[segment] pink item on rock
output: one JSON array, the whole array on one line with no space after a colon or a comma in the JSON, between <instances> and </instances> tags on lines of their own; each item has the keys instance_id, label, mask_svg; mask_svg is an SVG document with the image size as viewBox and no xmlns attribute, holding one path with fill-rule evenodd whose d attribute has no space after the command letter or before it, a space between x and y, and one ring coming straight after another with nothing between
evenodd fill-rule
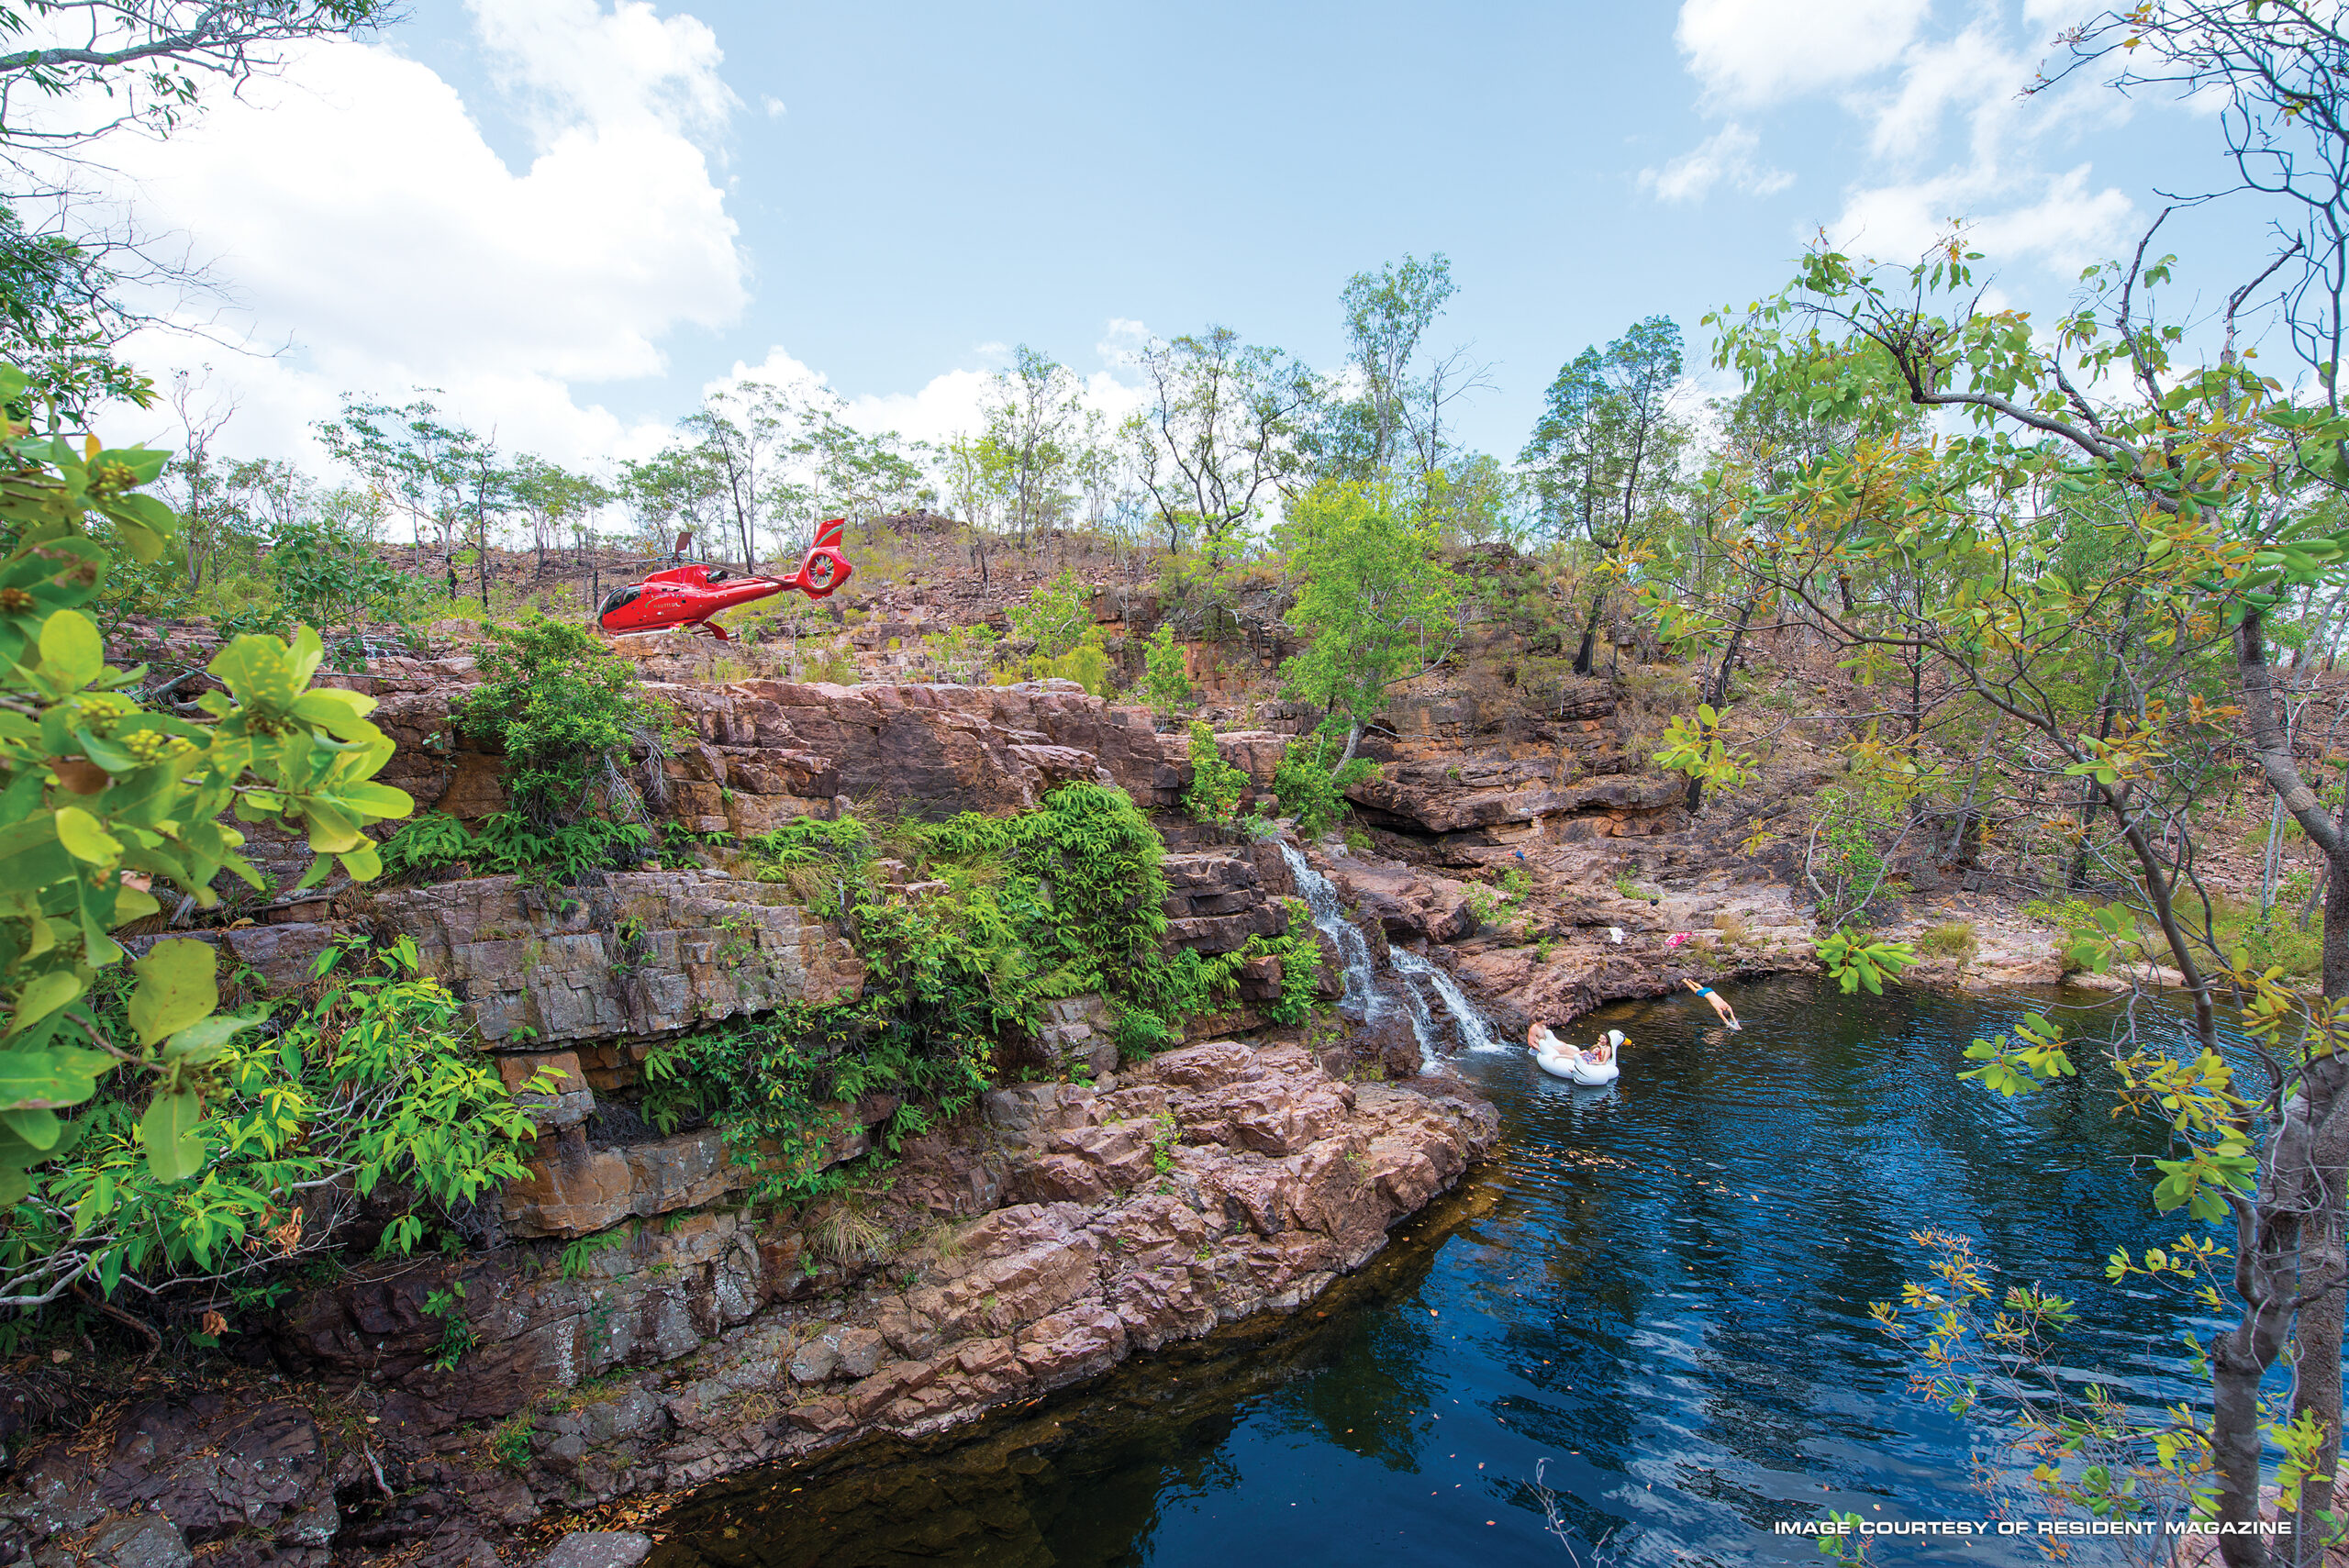
<instances>
[{"instance_id":1,"label":"pink item on rock","mask_svg":"<svg viewBox=\"0 0 2349 1568\"><path fill-rule=\"evenodd\" d=\"M1667 940L1666 946L1668 950L1692 940L1694 932L1679 932L1672 935Z\"/></svg>"}]
</instances>

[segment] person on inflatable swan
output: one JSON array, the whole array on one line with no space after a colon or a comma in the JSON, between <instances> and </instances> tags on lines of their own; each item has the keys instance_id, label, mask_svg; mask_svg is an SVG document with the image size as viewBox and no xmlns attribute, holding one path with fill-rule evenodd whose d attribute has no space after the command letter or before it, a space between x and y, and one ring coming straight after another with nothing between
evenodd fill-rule
<instances>
[{"instance_id":1,"label":"person on inflatable swan","mask_svg":"<svg viewBox=\"0 0 2349 1568\"><path fill-rule=\"evenodd\" d=\"M1543 1072L1584 1084L1613 1083L1620 1075L1620 1051L1629 1042L1620 1030L1609 1030L1586 1051L1561 1040L1546 1025L1537 1021L1529 1029L1528 1044L1537 1064Z\"/></svg>"}]
</instances>

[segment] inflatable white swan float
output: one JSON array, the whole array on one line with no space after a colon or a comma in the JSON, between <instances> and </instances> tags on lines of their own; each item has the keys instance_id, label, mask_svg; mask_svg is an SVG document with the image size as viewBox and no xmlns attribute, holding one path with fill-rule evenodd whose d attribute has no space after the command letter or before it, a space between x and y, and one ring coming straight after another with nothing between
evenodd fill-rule
<instances>
[{"instance_id":1,"label":"inflatable white swan float","mask_svg":"<svg viewBox=\"0 0 2349 1568\"><path fill-rule=\"evenodd\" d=\"M1620 1030L1610 1030L1587 1053L1561 1040L1544 1026L1537 1024L1529 1035L1535 1062L1545 1073L1588 1087L1612 1084L1620 1077L1620 1053L1628 1041Z\"/></svg>"}]
</instances>

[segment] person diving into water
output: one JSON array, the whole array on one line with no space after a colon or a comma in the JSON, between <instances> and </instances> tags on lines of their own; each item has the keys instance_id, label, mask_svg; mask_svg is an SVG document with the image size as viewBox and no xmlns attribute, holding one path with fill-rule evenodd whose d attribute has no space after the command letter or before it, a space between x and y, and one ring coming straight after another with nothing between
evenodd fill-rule
<instances>
[{"instance_id":1,"label":"person diving into water","mask_svg":"<svg viewBox=\"0 0 2349 1568\"><path fill-rule=\"evenodd\" d=\"M1729 1004L1709 987L1684 978L1683 984L1709 1003L1726 1027L1732 1030L1742 1030L1742 1026Z\"/></svg>"}]
</instances>

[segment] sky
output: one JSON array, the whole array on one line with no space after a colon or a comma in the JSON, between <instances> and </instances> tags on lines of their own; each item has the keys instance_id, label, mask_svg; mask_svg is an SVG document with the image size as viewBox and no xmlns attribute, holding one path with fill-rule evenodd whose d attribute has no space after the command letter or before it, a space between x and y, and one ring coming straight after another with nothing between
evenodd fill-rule
<instances>
[{"instance_id":1,"label":"sky","mask_svg":"<svg viewBox=\"0 0 2349 1568\"><path fill-rule=\"evenodd\" d=\"M182 240L219 284L202 335L142 333L129 357L160 381L187 371L197 407L234 411L215 450L328 465L311 433L344 393L402 401L417 387L509 449L589 469L651 451L709 388L744 375L823 381L861 425L934 440L972 427L985 378L1024 343L1071 365L1113 414L1132 402L1131 348L1216 322L1334 370L1345 354L1338 294L1350 274L1413 254L1445 253L1459 291L1429 341L1471 345L1490 381L1460 419L1470 445L1513 457L1562 362L1658 312L1680 323L1700 370L1712 337L1701 317L1773 291L1816 234L1871 254L1910 261L1949 219L1968 219L1995 272L1994 296L2052 316L2086 264L2127 250L2169 191L2223 183L2214 121L2190 106L2126 101L2090 79L2021 99L2055 32L2090 9L2065 0L1688 0L1682 4L1082 3L812 5L785 0L411 0L409 19L367 41L316 44L165 142L117 140L106 150L146 228ZM2223 295L2266 248L2255 213L2203 210L2164 229Z\"/></svg>"}]
</instances>

